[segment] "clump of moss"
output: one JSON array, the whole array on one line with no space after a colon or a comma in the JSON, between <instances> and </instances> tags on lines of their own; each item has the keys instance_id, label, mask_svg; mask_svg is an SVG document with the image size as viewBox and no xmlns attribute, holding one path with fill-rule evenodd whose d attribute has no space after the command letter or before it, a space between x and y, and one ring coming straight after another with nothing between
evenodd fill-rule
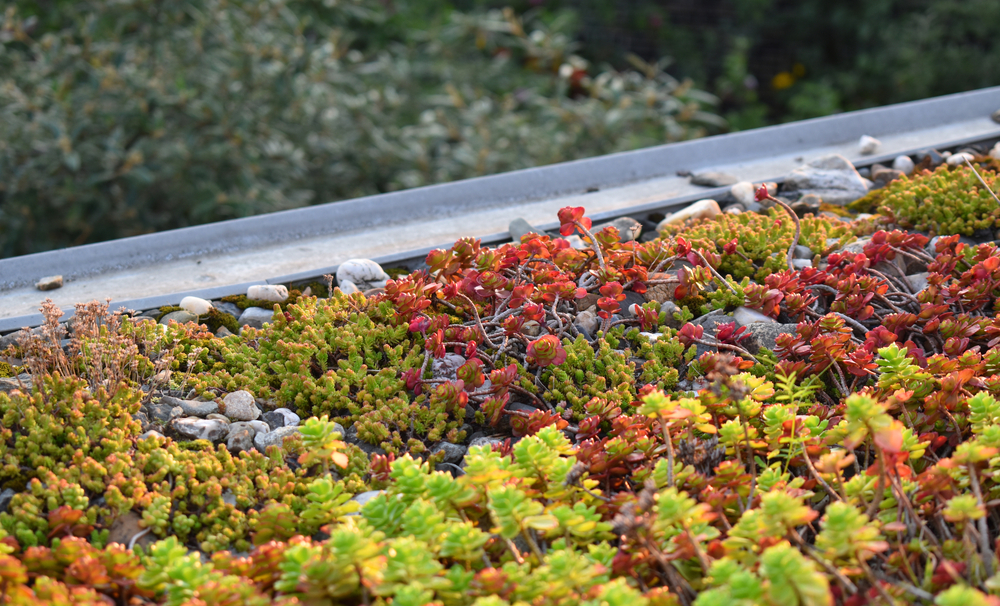
<instances>
[{"instance_id":1,"label":"clump of moss","mask_svg":"<svg viewBox=\"0 0 1000 606\"><path fill-rule=\"evenodd\" d=\"M795 225L781 209L772 208L765 214L754 213L724 214L686 226L669 226L661 234L665 236L681 236L690 242L694 247L721 255L721 262L717 268L722 275L728 274L739 280L748 277L761 281L770 274L787 269L786 253L794 238ZM843 222L825 217L807 216L800 219L801 231L799 244L807 247L815 254L823 254L829 250L826 240L837 239L843 245L853 236L848 225ZM735 240L736 254L726 253L725 247Z\"/></svg>"},{"instance_id":2,"label":"clump of moss","mask_svg":"<svg viewBox=\"0 0 1000 606\"><path fill-rule=\"evenodd\" d=\"M389 275L394 280L408 275L412 272L409 269L401 267L393 267L389 268L384 268L385 273Z\"/></svg>"},{"instance_id":3,"label":"clump of moss","mask_svg":"<svg viewBox=\"0 0 1000 606\"><path fill-rule=\"evenodd\" d=\"M211 308L207 314L199 317L199 322L206 324L210 331L214 332L218 331L220 327L224 327L234 334L239 332L239 325L237 319L230 314Z\"/></svg>"},{"instance_id":4,"label":"clump of moss","mask_svg":"<svg viewBox=\"0 0 1000 606\"><path fill-rule=\"evenodd\" d=\"M10 363L0 361L0 378L8 378L17 376L18 373L16 368L9 364Z\"/></svg>"},{"instance_id":5,"label":"clump of moss","mask_svg":"<svg viewBox=\"0 0 1000 606\"><path fill-rule=\"evenodd\" d=\"M883 188L874 191L856 202L852 207L863 210L872 209L904 228L921 230L933 235L948 234L961 234L969 236L982 229L996 229L1000 223L1000 207L968 166L951 167L943 165L932 171L923 170L920 174L895 180ZM993 192L1000 191L1000 180L996 171L981 166L979 173Z\"/></svg>"},{"instance_id":6,"label":"clump of moss","mask_svg":"<svg viewBox=\"0 0 1000 606\"><path fill-rule=\"evenodd\" d=\"M172 306L169 305L165 306L161 306L159 309L160 314L156 316L155 319L158 323L164 315L177 311L183 311L184 308L177 306Z\"/></svg>"},{"instance_id":7,"label":"clump of moss","mask_svg":"<svg viewBox=\"0 0 1000 606\"><path fill-rule=\"evenodd\" d=\"M220 298L223 301L232 303L243 310L252 307L257 307L271 310L276 304L282 312L287 306L296 304L302 296L302 290L295 288L288 290L289 296L284 302L277 303L273 301L268 301L248 298L246 295L231 295ZM311 296L318 296L314 287ZM310 283L308 286L312 287L319 283ZM323 287L323 291L326 292L326 287Z\"/></svg>"}]
</instances>

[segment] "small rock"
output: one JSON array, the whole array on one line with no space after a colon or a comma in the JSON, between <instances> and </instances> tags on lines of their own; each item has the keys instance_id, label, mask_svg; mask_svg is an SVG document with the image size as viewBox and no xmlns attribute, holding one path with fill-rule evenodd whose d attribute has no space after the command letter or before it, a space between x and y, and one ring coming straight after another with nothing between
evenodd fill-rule
<instances>
[{"instance_id":1,"label":"small rock","mask_svg":"<svg viewBox=\"0 0 1000 606\"><path fill-rule=\"evenodd\" d=\"M724 211L725 214L736 215L743 214L744 210L740 204L732 204L734 205L727 206Z\"/></svg>"},{"instance_id":2,"label":"small rock","mask_svg":"<svg viewBox=\"0 0 1000 606\"><path fill-rule=\"evenodd\" d=\"M680 328L681 324L678 320L675 319L673 314L680 311L680 308L672 301L666 301L660 303L660 312L665 314L665 325L672 328Z\"/></svg>"},{"instance_id":3,"label":"small rock","mask_svg":"<svg viewBox=\"0 0 1000 606\"><path fill-rule=\"evenodd\" d=\"M590 245L583 241L581 237L575 234L565 237L565 239L570 245L573 249L578 250L586 250L590 249Z\"/></svg>"},{"instance_id":4,"label":"small rock","mask_svg":"<svg viewBox=\"0 0 1000 606\"><path fill-rule=\"evenodd\" d=\"M253 285L248 288L246 295L248 299L259 300L278 303L281 303L287 300L289 295L287 287L280 285Z\"/></svg>"},{"instance_id":5,"label":"small rock","mask_svg":"<svg viewBox=\"0 0 1000 606\"><path fill-rule=\"evenodd\" d=\"M906 175L911 175L915 167L913 160L907 155L900 155L894 159L892 166L893 169L901 172Z\"/></svg>"},{"instance_id":6,"label":"small rock","mask_svg":"<svg viewBox=\"0 0 1000 606\"><path fill-rule=\"evenodd\" d=\"M6 512L8 508L11 501L16 494L14 490L9 488L7 488L0 492L0 513Z\"/></svg>"},{"instance_id":7,"label":"small rock","mask_svg":"<svg viewBox=\"0 0 1000 606\"><path fill-rule=\"evenodd\" d=\"M662 336L660 333L640 332L639 335L645 338L651 342L655 342Z\"/></svg>"},{"instance_id":8,"label":"small rock","mask_svg":"<svg viewBox=\"0 0 1000 606\"><path fill-rule=\"evenodd\" d=\"M913 293L918 293L925 289L928 285L928 272L922 272L914 274L908 275L906 277L908 282L913 289Z\"/></svg>"},{"instance_id":9,"label":"small rock","mask_svg":"<svg viewBox=\"0 0 1000 606\"><path fill-rule=\"evenodd\" d=\"M107 539L108 544L113 543L118 543L126 547L137 545L147 547L156 541L157 537L151 532L143 532L147 530L140 525L142 519L141 515L133 511L128 511L115 519L110 528ZM133 537L138 537L134 544L132 543Z\"/></svg>"},{"instance_id":10,"label":"small rock","mask_svg":"<svg viewBox=\"0 0 1000 606\"><path fill-rule=\"evenodd\" d=\"M243 422L248 426L252 428L258 433L267 433L271 431L270 426L266 422L259 420L253 420L251 421ZM335 428L340 427L339 424L334 423Z\"/></svg>"},{"instance_id":11,"label":"small rock","mask_svg":"<svg viewBox=\"0 0 1000 606\"><path fill-rule=\"evenodd\" d=\"M225 338L229 336L234 336L232 332L224 326L220 326L216 332L215 331L215 336L220 339Z\"/></svg>"},{"instance_id":12,"label":"small rock","mask_svg":"<svg viewBox=\"0 0 1000 606\"><path fill-rule=\"evenodd\" d=\"M808 259L793 259L792 262L793 267L797 270L800 270L812 267L812 261Z\"/></svg>"},{"instance_id":13,"label":"small rock","mask_svg":"<svg viewBox=\"0 0 1000 606\"><path fill-rule=\"evenodd\" d=\"M180 436L190 439L204 439L214 443L222 440L229 433L229 425L220 421L212 419L201 419L189 417L183 417L172 420L171 428Z\"/></svg>"},{"instance_id":14,"label":"small rock","mask_svg":"<svg viewBox=\"0 0 1000 606\"><path fill-rule=\"evenodd\" d=\"M222 413L230 419L236 421L251 421L259 418L261 413L255 404L255 400L252 394L244 390L241 390L227 394L223 400Z\"/></svg>"},{"instance_id":15,"label":"small rock","mask_svg":"<svg viewBox=\"0 0 1000 606\"><path fill-rule=\"evenodd\" d=\"M876 185L880 187L884 186L890 182L905 175L903 171L892 169L876 164L872 171L872 179Z\"/></svg>"},{"instance_id":16,"label":"small rock","mask_svg":"<svg viewBox=\"0 0 1000 606\"><path fill-rule=\"evenodd\" d=\"M172 321L182 324L189 322L197 322L198 316L186 310L180 310L165 314L158 323L167 326Z\"/></svg>"},{"instance_id":17,"label":"small rock","mask_svg":"<svg viewBox=\"0 0 1000 606\"><path fill-rule=\"evenodd\" d=\"M281 427L269 432L260 433L256 433L253 439L254 445L259 452L266 453L268 446L276 446L281 447L283 444L283 440L287 437L293 436L299 433L299 427Z\"/></svg>"},{"instance_id":18,"label":"small rock","mask_svg":"<svg viewBox=\"0 0 1000 606\"><path fill-rule=\"evenodd\" d=\"M432 378L453 381L457 379L457 369L467 361L463 356L453 353L446 353L443 358L434 358L431 364Z\"/></svg>"},{"instance_id":19,"label":"small rock","mask_svg":"<svg viewBox=\"0 0 1000 606\"><path fill-rule=\"evenodd\" d=\"M601 297L601 295L597 293L589 293L581 298L575 300L575 304L577 311L584 311L592 308L596 308L596 303Z\"/></svg>"},{"instance_id":20,"label":"small rock","mask_svg":"<svg viewBox=\"0 0 1000 606\"><path fill-rule=\"evenodd\" d=\"M183 409L179 406L168 403L152 403L146 406L146 411L148 415L149 419L160 424L165 424L183 415Z\"/></svg>"},{"instance_id":21,"label":"small rock","mask_svg":"<svg viewBox=\"0 0 1000 606\"><path fill-rule=\"evenodd\" d=\"M946 163L950 166L956 166L965 165L966 161L971 162L974 160L974 156L970 153L966 152L962 152L951 155L947 158Z\"/></svg>"},{"instance_id":22,"label":"small rock","mask_svg":"<svg viewBox=\"0 0 1000 606\"><path fill-rule=\"evenodd\" d=\"M11 378L0 378L0 393L10 393L16 389L26 394L30 394L32 390L32 382L31 375L27 373L20 373L17 377Z\"/></svg>"},{"instance_id":23,"label":"small rock","mask_svg":"<svg viewBox=\"0 0 1000 606\"><path fill-rule=\"evenodd\" d=\"M738 203L745 205L752 202L756 202L755 196L756 192L754 184L747 181L742 181L733 185L729 192Z\"/></svg>"},{"instance_id":24,"label":"small rock","mask_svg":"<svg viewBox=\"0 0 1000 606\"><path fill-rule=\"evenodd\" d=\"M432 455L440 451L445 452L443 462L455 464L459 463L465 455L467 450L466 447L448 442L442 441L433 446L430 452Z\"/></svg>"},{"instance_id":25,"label":"small rock","mask_svg":"<svg viewBox=\"0 0 1000 606\"><path fill-rule=\"evenodd\" d=\"M800 244L795 246L794 251L794 257L802 259L812 259L814 255L813 256L812 250L808 247Z\"/></svg>"},{"instance_id":26,"label":"small rock","mask_svg":"<svg viewBox=\"0 0 1000 606\"><path fill-rule=\"evenodd\" d=\"M864 237L858 239L843 247L839 252L855 255L864 253L864 248L870 243L871 239L870 237Z\"/></svg>"},{"instance_id":27,"label":"small rock","mask_svg":"<svg viewBox=\"0 0 1000 606\"><path fill-rule=\"evenodd\" d=\"M606 227L615 227L619 233L619 241L622 242L636 241L641 236L642 230L642 224L638 221L629 217L622 217L613 221L593 226L591 232L595 234Z\"/></svg>"},{"instance_id":28,"label":"small rock","mask_svg":"<svg viewBox=\"0 0 1000 606\"><path fill-rule=\"evenodd\" d=\"M229 418L221 414L217 413L213 413L206 415L205 419L215 419L223 422L229 425L232 421Z\"/></svg>"},{"instance_id":29,"label":"small rock","mask_svg":"<svg viewBox=\"0 0 1000 606\"><path fill-rule=\"evenodd\" d=\"M630 290L624 291L625 299L619 302L619 306L627 313L628 317L635 317L635 315L632 311L633 306L638 306L640 307L647 302L645 296Z\"/></svg>"},{"instance_id":30,"label":"small rock","mask_svg":"<svg viewBox=\"0 0 1000 606\"><path fill-rule=\"evenodd\" d=\"M539 233L529 222L524 219L519 217L510 222L509 225L508 231L512 239L515 244L520 243L523 236L529 233Z\"/></svg>"},{"instance_id":31,"label":"small rock","mask_svg":"<svg viewBox=\"0 0 1000 606\"><path fill-rule=\"evenodd\" d=\"M917 164L921 164L925 162L925 159L929 164L929 168L933 168L944 162L945 158L941 153L934 149L928 149L917 152L914 156L914 158Z\"/></svg>"},{"instance_id":32,"label":"small rock","mask_svg":"<svg viewBox=\"0 0 1000 606\"><path fill-rule=\"evenodd\" d=\"M390 277L377 262L367 259L351 259L340 264L336 273L337 281L342 291L348 294L344 287L346 282L360 291L376 288L383 288Z\"/></svg>"},{"instance_id":33,"label":"small rock","mask_svg":"<svg viewBox=\"0 0 1000 606\"><path fill-rule=\"evenodd\" d=\"M991 158L995 159L1000 160L1000 142L997 142L991 149L988 154Z\"/></svg>"},{"instance_id":34,"label":"small rock","mask_svg":"<svg viewBox=\"0 0 1000 606\"><path fill-rule=\"evenodd\" d=\"M859 153L863 155L869 155L874 154L882 143L877 139L868 135L862 135L858 143Z\"/></svg>"},{"instance_id":35,"label":"small rock","mask_svg":"<svg viewBox=\"0 0 1000 606\"><path fill-rule=\"evenodd\" d=\"M522 325L522 333L527 336L536 337L541 334L541 326L538 322L533 320L529 320Z\"/></svg>"},{"instance_id":36,"label":"small rock","mask_svg":"<svg viewBox=\"0 0 1000 606\"><path fill-rule=\"evenodd\" d=\"M295 413L289 409L285 408L280 408L263 414L263 421L272 429L289 426L297 426L300 422L300 417Z\"/></svg>"},{"instance_id":37,"label":"small rock","mask_svg":"<svg viewBox=\"0 0 1000 606\"><path fill-rule=\"evenodd\" d=\"M765 208L760 203L756 202L750 203L744 203L745 211L750 212L760 213Z\"/></svg>"},{"instance_id":38,"label":"small rock","mask_svg":"<svg viewBox=\"0 0 1000 606\"><path fill-rule=\"evenodd\" d=\"M688 220L712 218L721 214L721 209L716 201L711 199L704 199L696 202L686 208L672 214L663 219L657 226L656 231L662 231L666 226L683 224Z\"/></svg>"},{"instance_id":39,"label":"small rock","mask_svg":"<svg viewBox=\"0 0 1000 606\"><path fill-rule=\"evenodd\" d=\"M806 214L815 214L819 211L820 205L824 202L817 194L805 194L798 200L789 205L796 214L803 217Z\"/></svg>"},{"instance_id":40,"label":"small rock","mask_svg":"<svg viewBox=\"0 0 1000 606\"><path fill-rule=\"evenodd\" d=\"M710 171L691 175L690 182L695 185L711 187L722 187L734 185L738 182L737 178L731 175L719 172L714 172Z\"/></svg>"},{"instance_id":41,"label":"small rock","mask_svg":"<svg viewBox=\"0 0 1000 606\"><path fill-rule=\"evenodd\" d=\"M249 307L243 311L238 321L240 326L249 326L255 328L262 328L264 324L270 323L273 318L273 310L268 310L256 307Z\"/></svg>"},{"instance_id":42,"label":"small rock","mask_svg":"<svg viewBox=\"0 0 1000 606\"><path fill-rule=\"evenodd\" d=\"M63 279L62 275L55 275L41 278L35 285L38 290L45 291L54 290L63 287Z\"/></svg>"},{"instance_id":43,"label":"small rock","mask_svg":"<svg viewBox=\"0 0 1000 606\"><path fill-rule=\"evenodd\" d=\"M231 426L226 438L227 448L230 452L235 454L240 452L253 450L254 446L254 439L257 433L254 429L243 423L236 423Z\"/></svg>"},{"instance_id":44,"label":"small rock","mask_svg":"<svg viewBox=\"0 0 1000 606\"><path fill-rule=\"evenodd\" d=\"M179 306L185 310L197 316L202 316L207 314L213 307L211 303L203 298L191 296L187 296L181 300Z\"/></svg>"},{"instance_id":45,"label":"small rock","mask_svg":"<svg viewBox=\"0 0 1000 606\"><path fill-rule=\"evenodd\" d=\"M794 170L786 176L784 184L789 191L798 191L803 195L814 194L826 203L836 205L845 205L867 194L869 188L865 181L851 163L841 155L833 154L815 160Z\"/></svg>"},{"instance_id":46,"label":"small rock","mask_svg":"<svg viewBox=\"0 0 1000 606\"><path fill-rule=\"evenodd\" d=\"M237 319L241 316L243 310L233 303L225 301L213 301L212 306L218 311L228 314Z\"/></svg>"},{"instance_id":47,"label":"small rock","mask_svg":"<svg viewBox=\"0 0 1000 606\"><path fill-rule=\"evenodd\" d=\"M738 326L746 326L755 323L776 323L776 321L768 316L756 310L744 306L740 306L733 311L733 316Z\"/></svg>"},{"instance_id":48,"label":"small rock","mask_svg":"<svg viewBox=\"0 0 1000 606\"><path fill-rule=\"evenodd\" d=\"M500 438L491 436L482 436L474 437L470 440L469 448L476 447L488 447L494 450L502 444L504 440Z\"/></svg>"},{"instance_id":49,"label":"small rock","mask_svg":"<svg viewBox=\"0 0 1000 606\"><path fill-rule=\"evenodd\" d=\"M760 348L767 348L773 351L776 346L776 338L781 334L796 334L796 324L783 324L758 322L747 325L745 334L749 336L741 343L750 353L755 354L759 352Z\"/></svg>"},{"instance_id":50,"label":"small rock","mask_svg":"<svg viewBox=\"0 0 1000 606\"><path fill-rule=\"evenodd\" d=\"M137 440L144 440L148 438L164 438L163 434L157 431L153 430L149 430L138 436Z\"/></svg>"},{"instance_id":51,"label":"small rock","mask_svg":"<svg viewBox=\"0 0 1000 606\"><path fill-rule=\"evenodd\" d=\"M576 324L585 330L591 335L596 334L600 321L596 313L586 310L585 311L579 312L576 317Z\"/></svg>"},{"instance_id":52,"label":"small rock","mask_svg":"<svg viewBox=\"0 0 1000 606\"><path fill-rule=\"evenodd\" d=\"M213 401L209 402L192 400L185 400L168 396L162 396L159 403L168 405L172 407L180 407L185 415L204 418L211 414L218 412L219 408L218 404Z\"/></svg>"}]
</instances>

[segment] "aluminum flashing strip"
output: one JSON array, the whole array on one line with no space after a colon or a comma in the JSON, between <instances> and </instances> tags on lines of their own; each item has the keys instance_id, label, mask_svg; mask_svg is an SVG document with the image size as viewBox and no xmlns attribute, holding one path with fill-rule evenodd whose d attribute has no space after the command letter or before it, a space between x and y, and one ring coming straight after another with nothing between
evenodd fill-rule
<instances>
[{"instance_id":1,"label":"aluminum flashing strip","mask_svg":"<svg viewBox=\"0 0 1000 606\"><path fill-rule=\"evenodd\" d=\"M553 227L557 210L565 205L584 206L594 221L676 207L726 191L695 186L674 174L681 169L694 171L717 170L750 181L777 180L802 163L830 153L840 153L859 165L890 160L900 153L1000 138L1000 126L989 118L1000 105L1000 86L982 90L537 168L282 212L0 260L0 332L40 323L38 305L47 297L70 314L74 303L112 297L114 310L120 306L137 309L176 303L187 293L212 298L245 291L247 284L301 280L331 272L347 258L364 257L391 264L467 236L481 237L488 243L503 241L509 221L521 216L540 229ZM883 141L877 156L859 156L856 140L865 133ZM41 276L63 274L66 286L44 294L32 286Z\"/></svg>"}]
</instances>

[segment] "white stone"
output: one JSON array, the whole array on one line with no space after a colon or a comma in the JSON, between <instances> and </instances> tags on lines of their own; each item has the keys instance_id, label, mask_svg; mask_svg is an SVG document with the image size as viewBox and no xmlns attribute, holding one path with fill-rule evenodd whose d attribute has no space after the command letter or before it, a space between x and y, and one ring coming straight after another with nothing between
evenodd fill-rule
<instances>
[{"instance_id":1,"label":"white stone","mask_svg":"<svg viewBox=\"0 0 1000 606\"><path fill-rule=\"evenodd\" d=\"M868 135L863 135L859 140L858 147L859 145L859 152L863 155L871 155L878 149L881 144L881 142L877 139Z\"/></svg>"},{"instance_id":2,"label":"white stone","mask_svg":"<svg viewBox=\"0 0 1000 606\"><path fill-rule=\"evenodd\" d=\"M735 215L742 214L744 211L740 208L734 205L733 206L727 207L724 212L726 214Z\"/></svg>"},{"instance_id":3,"label":"white stone","mask_svg":"<svg viewBox=\"0 0 1000 606\"><path fill-rule=\"evenodd\" d=\"M644 332L640 332L639 335L646 338L649 342L656 342L661 336L661 334L657 333Z\"/></svg>"},{"instance_id":4,"label":"white stone","mask_svg":"<svg viewBox=\"0 0 1000 606\"><path fill-rule=\"evenodd\" d=\"M1000 160L1000 141L993 146L988 155L994 159Z\"/></svg>"},{"instance_id":5,"label":"white stone","mask_svg":"<svg viewBox=\"0 0 1000 606\"><path fill-rule=\"evenodd\" d=\"M281 427L269 432L255 434L254 439L254 446L261 452L266 452L267 447L274 445L281 447L285 438L300 433L298 425L293 427Z\"/></svg>"},{"instance_id":6,"label":"white stone","mask_svg":"<svg viewBox=\"0 0 1000 606\"><path fill-rule=\"evenodd\" d=\"M281 303L288 299L288 292L287 287L280 285L253 285L248 288L246 297L250 299Z\"/></svg>"},{"instance_id":7,"label":"white stone","mask_svg":"<svg viewBox=\"0 0 1000 606\"><path fill-rule=\"evenodd\" d=\"M350 295L361 291L357 285L353 282L349 280L345 279L340 282L338 287L345 295Z\"/></svg>"},{"instance_id":8,"label":"white stone","mask_svg":"<svg viewBox=\"0 0 1000 606\"><path fill-rule=\"evenodd\" d=\"M746 181L741 181L732 186L729 193L734 197L736 201L744 205L755 202L755 186L753 183Z\"/></svg>"},{"instance_id":9,"label":"white stone","mask_svg":"<svg viewBox=\"0 0 1000 606\"><path fill-rule=\"evenodd\" d=\"M893 170L898 170L907 175L911 175L915 167L913 160L907 155L900 155L894 159L892 166Z\"/></svg>"},{"instance_id":10,"label":"white stone","mask_svg":"<svg viewBox=\"0 0 1000 606\"><path fill-rule=\"evenodd\" d=\"M337 282L341 285L341 290L345 292L343 281L349 281L359 290L363 291L373 288L384 288L389 277L379 264L369 259L350 259L340 264L336 273Z\"/></svg>"},{"instance_id":11,"label":"white stone","mask_svg":"<svg viewBox=\"0 0 1000 606\"><path fill-rule=\"evenodd\" d=\"M222 440L228 434L229 428L228 424L222 422L214 419L200 419L185 417L172 420L171 427L181 436L191 439L203 439L215 442Z\"/></svg>"},{"instance_id":12,"label":"white stone","mask_svg":"<svg viewBox=\"0 0 1000 606\"><path fill-rule=\"evenodd\" d=\"M213 307L210 302L202 298L190 296L186 296L181 300L179 306L183 309L197 316L202 316L207 314Z\"/></svg>"},{"instance_id":13,"label":"white stone","mask_svg":"<svg viewBox=\"0 0 1000 606\"><path fill-rule=\"evenodd\" d=\"M238 321L240 326L250 326L254 328L262 328L264 324L269 323L273 320L273 310L268 310L256 307L248 307L241 315Z\"/></svg>"},{"instance_id":14,"label":"white stone","mask_svg":"<svg viewBox=\"0 0 1000 606\"><path fill-rule=\"evenodd\" d=\"M590 245L583 241L581 237L577 235L573 234L565 238L572 248L576 250L585 250L590 249Z\"/></svg>"},{"instance_id":15,"label":"white stone","mask_svg":"<svg viewBox=\"0 0 1000 606\"><path fill-rule=\"evenodd\" d=\"M786 176L784 184L787 189L800 192L803 196L809 194L818 195L826 204L845 205L864 196L869 190L869 186L850 162L841 155L833 154L815 160L794 170Z\"/></svg>"},{"instance_id":16,"label":"white stone","mask_svg":"<svg viewBox=\"0 0 1000 606\"><path fill-rule=\"evenodd\" d=\"M452 353L446 353L443 358L434 358L431 364L432 377L436 379L444 379L452 381L457 380L457 369L466 362L466 358L458 354Z\"/></svg>"},{"instance_id":17,"label":"white stone","mask_svg":"<svg viewBox=\"0 0 1000 606\"><path fill-rule=\"evenodd\" d=\"M711 199L704 199L695 202L686 208L672 214L663 219L657 226L657 232L670 225L677 225L682 224L689 220L700 219L706 219L718 216L722 213L721 209L716 201Z\"/></svg>"},{"instance_id":18,"label":"white stone","mask_svg":"<svg viewBox=\"0 0 1000 606\"><path fill-rule=\"evenodd\" d=\"M951 166L965 165L967 159L970 163L974 159L973 155L967 152L962 152L951 155L947 158L946 163Z\"/></svg>"},{"instance_id":19,"label":"white stone","mask_svg":"<svg viewBox=\"0 0 1000 606\"><path fill-rule=\"evenodd\" d=\"M740 326L745 326L749 324L762 322L769 323L773 323L777 321L756 310L744 306L740 306L733 311L733 316L736 322Z\"/></svg>"}]
</instances>

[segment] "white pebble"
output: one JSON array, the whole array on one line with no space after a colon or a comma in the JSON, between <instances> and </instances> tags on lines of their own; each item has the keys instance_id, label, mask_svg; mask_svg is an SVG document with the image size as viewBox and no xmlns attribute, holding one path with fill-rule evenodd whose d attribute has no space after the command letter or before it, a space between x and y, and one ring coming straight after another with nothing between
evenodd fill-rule
<instances>
[{"instance_id":1,"label":"white pebble","mask_svg":"<svg viewBox=\"0 0 1000 606\"><path fill-rule=\"evenodd\" d=\"M993 146L989 153L989 156L994 159L1000 160L1000 141Z\"/></svg>"},{"instance_id":2,"label":"white pebble","mask_svg":"<svg viewBox=\"0 0 1000 606\"><path fill-rule=\"evenodd\" d=\"M247 296L250 299L258 300L281 303L288 299L288 291L286 287L282 285L256 285L248 287Z\"/></svg>"},{"instance_id":3,"label":"white pebble","mask_svg":"<svg viewBox=\"0 0 1000 606\"><path fill-rule=\"evenodd\" d=\"M179 306L183 309L197 316L202 316L208 313L213 307L210 302L202 298L190 296L186 296L181 300Z\"/></svg>"},{"instance_id":4,"label":"white pebble","mask_svg":"<svg viewBox=\"0 0 1000 606\"><path fill-rule=\"evenodd\" d=\"M345 279L340 281L338 288L345 294L348 295L356 293L361 291L355 283L350 280Z\"/></svg>"},{"instance_id":5,"label":"white pebble","mask_svg":"<svg viewBox=\"0 0 1000 606\"><path fill-rule=\"evenodd\" d=\"M907 175L911 175L915 167L913 160L907 155L900 155L894 159L892 166L893 170L898 170Z\"/></svg>"},{"instance_id":6,"label":"white pebble","mask_svg":"<svg viewBox=\"0 0 1000 606\"><path fill-rule=\"evenodd\" d=\"M682 224L690 219L702 219L711 218L720 215L722 211L716 201L711 199L704 199L696 202L686 208L672 214L661 221L657 226L657 231L660 231L669 225L675 225Z\"/></svg>"},{"instance_id":7,"label":"white pebble","mask_svg":"<svg viewBox=\"0 0 1000 606\"><path fill-rule=\"evenodd\" d=\"M952 155L948 157L946 161L948 165L952 166L956 166L965 165L967 159L970 163L974 158L972 154L965 152L960 152Z\"/></svg>"},{"instance_id":8,"label":"white pebble","mask_svg":"<svg viewBox=\"0 0 1000 606\"><path fill-rule=\"evenodd\" d=\"M390 279L379 264L369 259L351 259L341 263L336 272L336 277L339 284L346 280L351 282L361 290L385 287L386 281Z\"/></svg>"},{"instance_id":9,"label":"white pebble","mask_svg":"<svg viewBox=\"0 0 1000 606\"><path fill-rule=\"evenodd\" d=\"M740 203L746 205L755 202L755 186L753 183L746 181L742 181L732 186L730 190L731 195Z\"/></svg>"},{"instance_id":10,"label":"white pebble","mask_svg":"<svg viewBox=\"0 0 1000 606\"><path fill-rule=\"evenodd\" d=\"M881 144L881 142L877 139L868 135L863 135L859 140L858 147L859 145L859 152L863 155L869 155L874 153L878 149Z\"/></svg>"}]
</instances>

